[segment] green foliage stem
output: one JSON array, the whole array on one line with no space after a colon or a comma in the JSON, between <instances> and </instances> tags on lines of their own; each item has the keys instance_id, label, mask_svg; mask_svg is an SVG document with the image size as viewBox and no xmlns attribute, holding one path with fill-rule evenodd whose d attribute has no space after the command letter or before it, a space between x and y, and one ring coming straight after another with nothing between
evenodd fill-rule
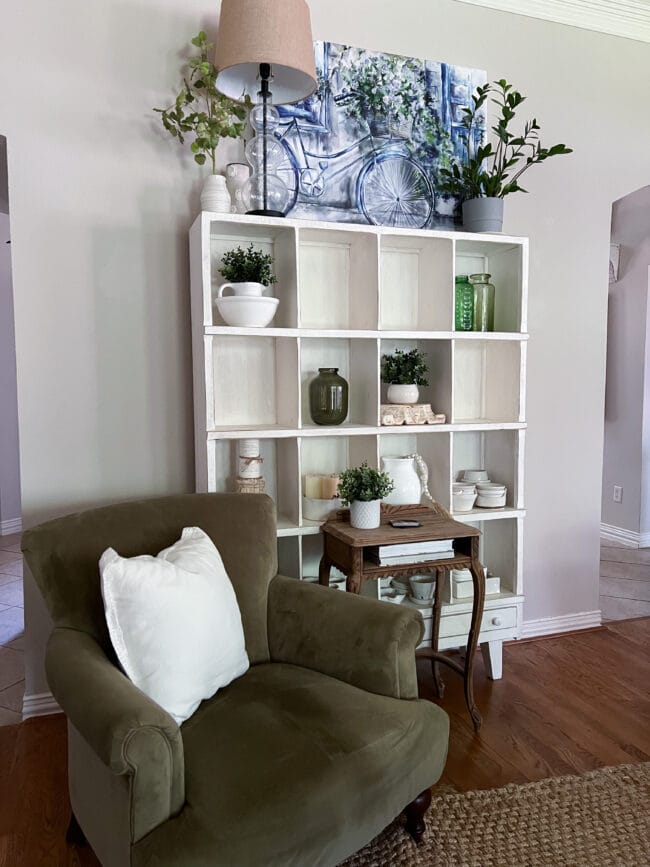
<instances>
[{"instance_id":1,"label":"green foliage stem","mask_svg":"<svg viewBox=\"0 0 650 867\"><path fill-rule=\"evenodd\" d=\"M174 137L184 144L186 135L194 134L190 147L196 163L202 166L210 158L212 174L216 173L216 150L221 138L240 138L243 133L250 100L242 105L234 102L216 89L217 70L211 60L213 45L208 42L206 33L202 31L190 41L198 52L188 60L189 76L183 77L183 85L172 106L166 109L154 108L160 114L163 126Z\"/></svg>"},{"instance_id":2,"label":"green foliage stem","mask_svg":"<svg viewBox=\"0 0 650 867\"><path fill-rule=\"evenodd\" d=\"M277 282L277 278L273 273L274 260L272 256L254 248L253 242L245 250L240 247L225 252L221 260L220 271L227 282L257 282L269 286Z\"/></svg>"},{"instance_id":3,"label":"green foliage stem","mask_svg":"<svg viewBox=\"0 0 650 867\"><path fill-rule=\"evenodd\" d=\"M441 191L466 199L485 197L503 197L514 192L528 192L519 185L519 179L529 168L554 156L571 153L572 149L560 143L548 148L542 147L539 137L540 126L535 118L524 123L523 133L517 135L511 131L510 125L525 97L504 79L478 87L472 97L472 105L463 109L462 126L467 158L462 163L455 162L450 168L441 168ZM499 107L499 116L491 129L495 140L481 145L472 154L472 136L484 105L491 93L491 101Z\"/></svg>"},{"instance_id":4,"label":"green foliage stem","mask_svg":"<svg viewBox=\"0 0 650 867\"><path fill-rule=\"evenodd\" d=\"M394 483L388 474L369 467L366 461L359 467L341 472L337 494L342 500L345 506L354 501L362 501L366 502L383 499L394 489Z\"/></svg>"},{"instance_id":5,"label":"green foliage stem","mask_svg":"<svg viewBox=\"0 0 650 867\"><path fill-rule=\"evenodd\" d=\"M394 385L408 385L429 386L427 377L428 367L425 354L416 348L407 352L398 349L392 354L382 356L382 380L385 384Z\"/></svg>"}]
</instances>

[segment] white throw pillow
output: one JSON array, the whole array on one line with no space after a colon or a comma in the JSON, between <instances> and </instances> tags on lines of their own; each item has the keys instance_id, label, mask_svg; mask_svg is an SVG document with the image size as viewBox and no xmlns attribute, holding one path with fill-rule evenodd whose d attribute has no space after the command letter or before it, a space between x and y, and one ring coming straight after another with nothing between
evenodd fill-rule
<instances>
[{"instance_id":1,"label":"white throw pillow","mask_svg":"<svg viewBox=\"0 0 650 867\"><path fill-rule=\"evenodd\" d=\"M217 549L207 534L197 527L184 528L180 540L154 557L149 555L124 558L111 548L105 551L100 560L101 587L109 633L120 664L135 685L172 715L179 724L191 716L201 702L246 672L249 666L240 612L234 590Z\"/></svg>"}]
</instances>

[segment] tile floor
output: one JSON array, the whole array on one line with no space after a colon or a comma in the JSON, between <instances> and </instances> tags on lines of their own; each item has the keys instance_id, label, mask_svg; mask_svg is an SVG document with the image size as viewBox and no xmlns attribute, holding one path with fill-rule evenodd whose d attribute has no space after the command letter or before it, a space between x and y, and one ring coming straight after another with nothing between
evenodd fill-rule
<instances>
[{"instance_id":1,"label":"tile floor","mask_svg":"<svg viewBox=\"0 0 650 867\"><path fill-rule=\"evenodd\" d=\"M20 550L20 533L0 537L0 725L8 725L20 723L22 719L22 703L24 690L23 635L24 626L22 565L22 556Z\"/></svg>"}]
</instances>

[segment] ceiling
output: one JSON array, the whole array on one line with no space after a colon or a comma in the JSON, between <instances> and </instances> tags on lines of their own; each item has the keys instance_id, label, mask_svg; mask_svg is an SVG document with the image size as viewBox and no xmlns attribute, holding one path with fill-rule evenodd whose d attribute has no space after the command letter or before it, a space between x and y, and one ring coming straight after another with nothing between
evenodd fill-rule
<instances>
[{"instance_id":1,"label":"ceiling","mask_svg":"<svg viewBox=\"0 0 650 867\"><path fill-rule=\"evenodd\" d=\"M644 42L650 43L650 0L457 0L457 1L546 20Z\"/></svg>"}]
</instances>

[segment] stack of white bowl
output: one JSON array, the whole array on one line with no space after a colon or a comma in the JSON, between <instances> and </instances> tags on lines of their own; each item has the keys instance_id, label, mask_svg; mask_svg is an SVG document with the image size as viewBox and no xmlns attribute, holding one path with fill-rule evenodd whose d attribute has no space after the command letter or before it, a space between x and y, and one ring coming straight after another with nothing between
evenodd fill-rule
<instances>
[{"instance_id":1,"label":"stack of white bowl","mask_svg":"<svg viewBox=\"0 0 650 867\"><path fill-rule=\"evenodd\" d=\"M470 512L475 505L481 508L501 508L506 505L507 487L490 481L487 470L478 469L474 470L465 470L460 481L454 483L452 491L453 495L453 503L452 508L454 512Z\"/></svg>"}]
</instances>

